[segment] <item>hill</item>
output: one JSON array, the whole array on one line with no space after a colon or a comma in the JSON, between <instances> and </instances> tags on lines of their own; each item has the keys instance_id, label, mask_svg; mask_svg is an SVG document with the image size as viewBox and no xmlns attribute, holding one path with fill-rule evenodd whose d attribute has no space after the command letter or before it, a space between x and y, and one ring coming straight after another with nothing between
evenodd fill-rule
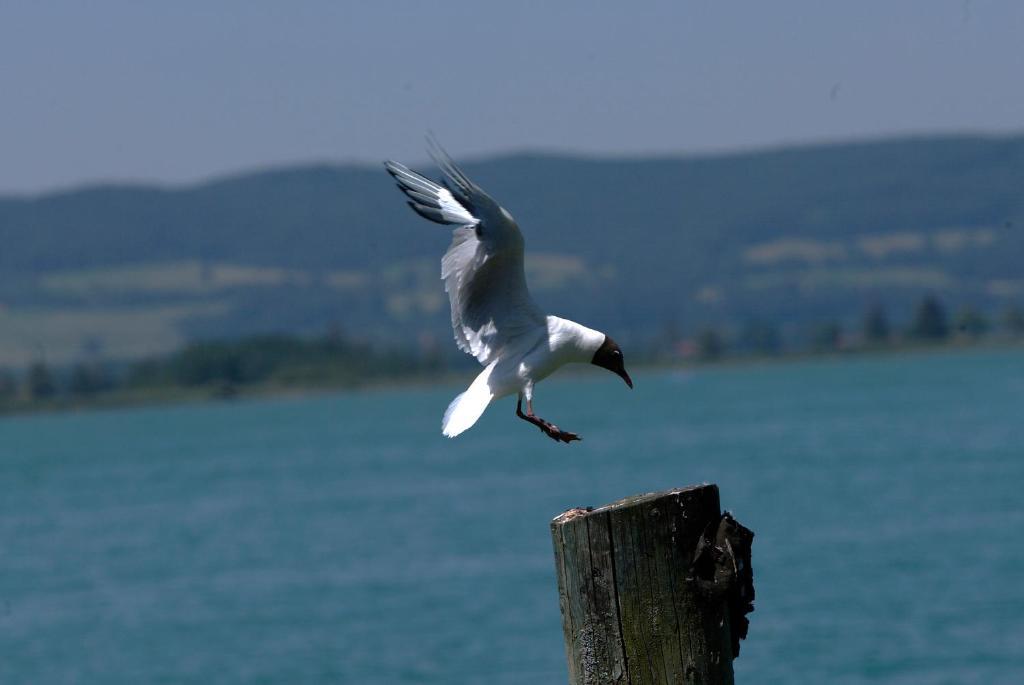
<instances>
[{"instance_id":1,"label":"hill","mask_svg":"<svg viewBox=\"0 0 1024 685\"><path fill-rule=\"evenodd\" d=\"M635 342L654 339L668 327L687 334L706 324L733 326L756 320L780 322L789 336L823 320L856 321L869 302L883 302L896 320L908 318L913 301L929 291L955 307L969 304L990 312L1024 297L1024 136L986 137L958 136L823 145L696 158L596 159L530 154L467 162L465 171L513 213L526 234L530 285L541 305ZM0 197L0 364L22 364L42 351L54 361L91 355L126 359L174 349L189 339L272 332L322 332L332 326L360 339L448 345L447 304L438 276L440 256L448 244L448 231L410 213L382 168L320 165L258 172L185 187L101 186L29 197Z\"/></svg>"}]
</instances>

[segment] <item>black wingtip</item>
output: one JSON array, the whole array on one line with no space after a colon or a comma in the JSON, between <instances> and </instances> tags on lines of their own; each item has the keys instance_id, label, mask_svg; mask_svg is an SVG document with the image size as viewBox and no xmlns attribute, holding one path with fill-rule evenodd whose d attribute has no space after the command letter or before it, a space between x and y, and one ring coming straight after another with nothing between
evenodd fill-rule
<instances>
[{"instance_id":1,"label":"black wingtip","mask_svg":"<svg viewBox=\"0 0 1024 685\"><path fill-rule=\"evenodd\" d=\"M444 218L440 210L421 205L409 199L407 203L418 215L433 222L445 225L449 223Z\"/></svg>"},{"instance_id":2,"label":"black wingtip","mask_svg":"<svg viewBox=\"0 0 1024 685\"><path fill-rule=\"evenodd\" d=\"M431 133L427 136L428 152L444 176L444 184L455 197L464 204L471 204L471 193L475 190L475 186Z\"/></svg>"}]
</instances>

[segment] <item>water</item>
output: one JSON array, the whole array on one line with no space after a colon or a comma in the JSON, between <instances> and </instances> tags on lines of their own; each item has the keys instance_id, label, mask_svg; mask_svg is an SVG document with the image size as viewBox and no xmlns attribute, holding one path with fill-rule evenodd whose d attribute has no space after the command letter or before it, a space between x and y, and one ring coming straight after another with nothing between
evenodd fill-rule
<instances>
[{"instance_id":1,"label":"water","mask_svg":"<svg viewBox=\"0 0 1024 685\"><path fill-rule=\"evenodd\" d=\"M566 676L548 521L567 507L599 504L633 493L708 481L721 485L723 504L755 532L756 612L736 667L738 683L1024 683L1024 353L967 352L641 374L633 393L608 374L548 381L539 387L538 410L586 439L570 446L552 443L514 416L512 399L492 407L479 426L454 442L439 436L439 415L458 388L394 390L310 398L3 419L0 430L0 683L564 683Z\"/></svg>"}]
</instances>

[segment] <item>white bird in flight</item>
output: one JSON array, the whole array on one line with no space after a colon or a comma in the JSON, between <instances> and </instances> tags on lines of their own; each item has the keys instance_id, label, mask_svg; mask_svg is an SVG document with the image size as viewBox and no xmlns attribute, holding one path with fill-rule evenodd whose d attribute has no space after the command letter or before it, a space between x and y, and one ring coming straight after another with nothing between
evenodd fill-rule
<instances>
[{"instance_id":1,"label":"white bird in flight","mask_svg":"<svg viewBox=\"0 0 1024 685\"><path fill-rule=\"evenodd\" d=\"M534 386L566 363L591 363L618 374L631 389L634 385L625 369L621 348L607 335L567 319L542 313L527 289L524 270L524 240L512 216L472 182L439 146L432 141L431 155L445 178L442 186L394 161L385 161L385 167L409 199L408 204L422 217L441 224L454 225L453 240L442 260L442 278L449 296L454 337L459 348L475 357L485 367L468 388L451 402L443 416L442 433L452 438L472 427L493 400L517 392L516 416L530 422L554 440L568 443L581 438L533 414ZM525 398L527 410L523 414L522 405Z\"/></svg>"}]
</instances>

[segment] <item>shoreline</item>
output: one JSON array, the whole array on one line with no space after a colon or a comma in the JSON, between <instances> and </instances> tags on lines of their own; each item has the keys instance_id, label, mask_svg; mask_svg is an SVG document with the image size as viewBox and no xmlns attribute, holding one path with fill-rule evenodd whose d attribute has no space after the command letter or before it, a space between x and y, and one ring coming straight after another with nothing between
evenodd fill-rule
<instances>
[{"instance_id":1,"label":"shoreline","mask_svg":"<svg viewBox=\"0 0 1024 685\"><path fill-rule=\"evenodd\" d=\"M90 398L61 398L40 401L20 400L0 406L0 419L38 415L70 414L123 409L195 405L265 399L314 397L332 394L350 394L404 389L429 388L469 382L480 372L473 367L462 371L446 371L435 375L399 377L367 381L363 383L328 385L289 385L270 383L226 388L222 386L170 386L146 389L129 389L104 392ZM641 372L660 371L685 371L752 368L820 361L830 362L905 356L932 355L952 355L970 352L1001 351L1024 351L1024 340L1007 339L975 342L957 341L935 344L905 344L820 352L806 351L774 354L730 355L714 360L646 360L633 364L631 368ZM583 367L576 370L567 367L559 376L566 377L582 375Z\"/></svg>"}]
</instances>

